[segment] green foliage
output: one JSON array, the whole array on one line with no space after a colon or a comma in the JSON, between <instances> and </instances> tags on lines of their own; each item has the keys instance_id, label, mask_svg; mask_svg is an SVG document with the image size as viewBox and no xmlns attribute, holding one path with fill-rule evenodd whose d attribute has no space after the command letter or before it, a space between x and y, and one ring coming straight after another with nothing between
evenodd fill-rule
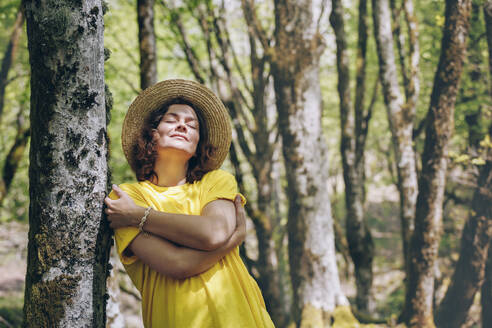
<instances>
[{"instance_id":1,"label":"green foliage","mask_svg":"<svg viewBox=\"0 0 492 328\"><path fill-rule=\"evenodd\" d=\"M9 83L6 88L4 109L0 121L0 160L0 170L3 170L4 160L13 144L19 122L24 125L28 124L29 118L29 67L27 47L27 38L25 32L21 35L16 58L9 72L8 79ZM0 208L0 223L7 220L16 220L27 221L28 195L28 179L27 175L28 167L28 151L25 151L17 172L6 198ZM0 7L0 55L2 59L9 41L13 26L20 3L20 1L16 0L14 1L4 1Z\"/></svg>"},{"instance_id":2,"label":"green foliage","mask_svg":"<svg viewBox=\"0 0 492 328\"><path fill-rule=\"evenodd\" d=\"M19 328L22 326L23 316L23 299L22 295L14 295L8 294L0 297L0 327L6 327ZM4 319L9 325L8 327L1 319Z\"/></svg>"}]
</instances>

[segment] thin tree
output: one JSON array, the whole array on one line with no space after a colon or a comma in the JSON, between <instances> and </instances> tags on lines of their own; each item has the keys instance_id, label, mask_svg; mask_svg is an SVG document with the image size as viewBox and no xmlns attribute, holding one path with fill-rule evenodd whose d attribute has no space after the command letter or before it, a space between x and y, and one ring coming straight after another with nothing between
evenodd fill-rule
<instances>
[{"instance_id":1,"label":"thin tree","mask_svg":"<svg viewBox=\"0 0 492 328\"><path fill-rule=\"evenodd\" d=\"M154 27L154 0L137 0L137 7L138 35L139 42L140 64L140 88L143 90L150 86L154 85L157 81L157 69L156 46L156 41Z\"/></svg>"},{"instance_id":2,"label":"thin tree","mask_svg":"<svg viewBox=\"0 0 492 328\"><path fill-rule=\"evenodd\" d=\"M28 260L24 309L24 327L105 327L105 296L110 244L110 235L103 214L103 200L107 191L107 169L106 100L104 78L103 17L102 2L97 0L75 1L24 1L27 25L28 44L31 70L31 140L29 173L30 191Z\"/></svg>"},{"instance_id":3,"label":"thin tree","mask_svg":"<svg viewBox=\"0 0 492 328\"><path fill-rule=\"evenodd\" d=\"M465 54L471 4L471 0L446 0L445 21L441 46L441 53L436 73L428 111L426 119L426 135L424 149L422 156L422 170L419 182L419 189L415 222L415 230L412 236L410 248L410 272L403 316L409 327L435 327L433 314L434 268L439 246L446 170L448 158L448 145L453 129L454 107Z\"/></svg>"},{"instance_id":4,"label":"thin tree","mask_svg":"<svg viewBox=\"0 0 492 328\"><path fill-rule=\"evenodd\" d=\"M14 142L11 147L5 159L4 165L0 177L0 206L1 206L6 197L11 186L15 175L25 151L29 139L30 133L29 123L25 122L23 105L21 108L17 116L16 123L16 134L14 138Z\"/></svg>"},{"instance_id":5,"label":"thin tree","mask_svg":"<svg viewBox=\"0 0 492 328\"><path fill-rule=\"evenodd\" d=\"M8 84L9 83L8 76L10 69L15 59L24 22L25 18L23 7L22 4L18 10L14 24L8 44L3 57L1 66L0 71L0 123L2 120L2 116L4 107L5 99L5 91Z\"/></svg>"},{"instance_id":6,"label":"thin tree","mask_svg":"<svg viewBox=\"0 0 492 328\"><path fill-rule=\"evenodd\" d=\"M382 88L391 133L398 178L397 183L400 199L400 214L405 271L407 276L409 275L409 246L414 227L417 193L417 178L415 158L415 154L412 144L412 139L414 120L419 92L419 49L417 27L417 22L414 13L412 0L404 0L403 4L409 35L409 48L410 68L406 67L404 58L405 54L400 44L399 48L401 70L404 77L405 100L400 90L394 47L394 40L392 30L390 9L387 0L372 0L374 31L378 55ZM399 34L396 39L400 40Z\"/></svg>"},{"instance_id":7,"label":"thin tree","mask_svg":"<svg viewBox=\"0 0 492 328\"><path fill-rule=\"evenodd\" d=\"M357 308L366 313L372 313L375 309L374 297L372 292L373 274L372 264L374 256L374 245L371 234L364 216L365 210L365 171L364 148L374 101L373 100L366 110L364 101L366 89L365 78L368 29L367 20L367 0L359 0L358 39L357 56L355 106L352 105L350 85L350 62L345 29L344 12L341 0L333 0L330 21L335 33L337 49L338 89L340 103L341 133L341 149L345 187L346 227L346 233L350 254L354 264L357 290L356 301Z\"/></svg>"}]
</instances>

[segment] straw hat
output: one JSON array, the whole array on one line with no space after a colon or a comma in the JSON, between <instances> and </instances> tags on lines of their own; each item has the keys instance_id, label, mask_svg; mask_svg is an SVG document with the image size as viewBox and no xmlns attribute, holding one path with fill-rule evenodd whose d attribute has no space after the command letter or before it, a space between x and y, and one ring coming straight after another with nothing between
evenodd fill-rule
<instances>
[{"instance_id":1,"label":"straw hat","mask_svg":"<svg viewBox=\"0 0 492 328\"><path fill-rule=\"evenodd\" d=\"M129 164L134 172L136 166L133 151L139 137L142 135L144 126L149 115L156 110L160 109L163 105L177 98L181 98L193 104L204 119L207 131L206 136L206 141L216 149L214 156L210 160L210 169L216 169L221 166L227 155L230 147L232 135L229 116L227 111L221 100L207 87L194 81L179 79L172 79L159 82L140 93L130 106L124 120L122 130L122 148Z\"/></svg>"}]
</instances>

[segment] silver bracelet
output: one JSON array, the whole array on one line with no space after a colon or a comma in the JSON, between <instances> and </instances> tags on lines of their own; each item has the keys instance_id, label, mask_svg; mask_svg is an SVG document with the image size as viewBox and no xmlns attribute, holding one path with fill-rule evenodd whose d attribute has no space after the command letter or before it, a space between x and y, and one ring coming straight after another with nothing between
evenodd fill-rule
<instances>
[{"instance_id":1,"label":"silver bracelet","mask_svg":"<svg viewBox=\"0 0 492 328\"><path fill-rule=\"evenodd\" d=\"M151 210L151 209L150 205L146 210L144 215L141 219L141 220L138 226L139 231L143 233L147 233L143 230L143 227L146 221Z\"/></svg>"}]
</instances>

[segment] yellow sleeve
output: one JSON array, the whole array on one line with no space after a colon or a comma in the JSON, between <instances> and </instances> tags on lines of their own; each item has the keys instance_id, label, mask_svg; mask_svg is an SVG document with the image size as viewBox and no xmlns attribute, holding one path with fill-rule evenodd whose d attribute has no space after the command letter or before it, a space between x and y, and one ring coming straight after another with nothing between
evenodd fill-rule
<instances>
[{"instance_id":1,"label":"yellow sleeve","mask_svg":"<svg viewBox=\"0 0 492 328\"><path fill-rule=\"evenodd\" d=\"M139 233L138 228L134 227L123 227L115 230L115 240L118 254L123 265L129 265L133 263L139 259L135 255L131 256L124 255L124 252L129 245L133 240ZM148 205L144 198L129 184L123 184L118 186L129 195L134 201L138 206L148 207ZM109 198L113 199L118 199L118 197L114 191L110 191Z\"/></svg>"},{"instance_id":2,"label":"yellow sleeve","mask_svg":"<svg viewBox=\"0 0 492 328\"><path fill-rule=\"evenodd\" d=\"M203 178L203 183L201 195L201 208L203 209L205 205L212 201L219 199L228 199L233 201L236 195L239 194L241 197L243 205L246 203L245 197L241 194L238 191L237 183L234 176L226 171L220 170L215 170L207 173Z\"/></svg>"}]
</instances>

